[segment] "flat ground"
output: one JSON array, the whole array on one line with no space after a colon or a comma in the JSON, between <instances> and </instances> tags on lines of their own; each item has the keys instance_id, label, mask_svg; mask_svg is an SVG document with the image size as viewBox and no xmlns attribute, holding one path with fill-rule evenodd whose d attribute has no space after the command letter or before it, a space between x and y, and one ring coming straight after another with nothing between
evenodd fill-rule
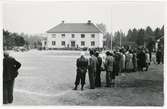
<instances>
[{"instance_id":1,"label":"flat ground","mask_svg":"<svg viewBox=\"0 0 167 109\"><path fill-rule=\"evenodd\" d=\"M87 73L85 89L84 91L79 90L73 91L73 90L76 72L75 62L77 57L79 56L79 52L75 51L68 51L64 52L60 51L40 51L32 50L27 52L11 52L12 56L22 63L22 67L19 71L19 75L15 81L14 96L14 101L13 105L76 105L99 106L162 106L164 101L163 86L163 65L151 65L149 71L145 72L139 72L125 73L125 75L121 75L117 77L116 81L117 87L111 88L104 88L105 82L105 72L102 72L102 83L103 87L94 89L94 90L89 89L88 75Z\"/></svg>"}]
</instances>

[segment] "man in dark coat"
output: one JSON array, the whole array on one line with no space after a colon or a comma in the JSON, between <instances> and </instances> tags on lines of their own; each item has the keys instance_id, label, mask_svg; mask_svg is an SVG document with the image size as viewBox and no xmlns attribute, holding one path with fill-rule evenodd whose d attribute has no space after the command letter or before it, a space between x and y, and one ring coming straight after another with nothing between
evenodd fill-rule
<instances>
[{"instance_id":1,"label":"man in dark coat","mask_svg":"<svg viewBox=\"0 0 167 109\"><path fill-rule=\"evenodd\" d=\"M13 91L15 78L16 78L18 74L18 70L21 66L21 64L13 58L9 56L10 55L6 52L4 53L3 66L3 104L5 104L12 103L13 101Z\"/></svg>"},{"instance_id":2,"label":"man in dark coat","mask_svg":"<svg viewBox=\"0 0 167 109\"><path fill-rule=\"evenodd\" d=\"M137 55L137 59L138 69L139 71L143 71L143 68L146 67L146 57L144 49L142 49L142 51L141 49Z\"/></svg>"},{"instance_id":3,"label":"man in dark coat","mask_svg":"<svg viewBox=\"0 0 167 109\"><path fill-rule=\"evenodd\" d=\"M97 68L96 70L98 62L96 57L94 55L94 51L92 50L90 50L90 56L88 64L88 71L89 77L90 89L94 89L95 87L95 82L96 72Z\"/></svg>"},{"instance_id":4,"label":"man in dark coat","mask_svg":"<svg viewBox=\"0 0 167 109\"><path fill-rule=\"evenodd\" d=\"M75 88L72 90L77 90L77 87L79 84L81 80L81 89L82 91L85 83L85 78L88 66L88 59L86 59L84 54L82 51L81 56L81 57L77 59L76 65L77 67L77 72L75 84Z\"/></svg>"},{"instance_id":5,"label":"man in dark coat","mask_svg":"<svg viewBox=\"0 0 167 109\"><path fill-rule=\"evenodd\" d=\"M99 52L96 52L95 55L97 59L98 63L96 67L98 67L95 69L97 69L96 73L95 82L95 86L97 87L101 87L101 71L102 59L99 55Z\"/></svg>"},{"instance_id":6,"label":"man in dark coat","mask_svg":"<svg viewBox=\"0 0 167 109\"><path fill-rule=\"evenodd\" d=\"M162 54L159 48L156 53L156 60L159 65L160 63L162 58Z\"/></svg>"},{"instance_id":7,"label":"man in dark coat","mask_svg":"<svg viewBox=\"0 0 167 109\"><path fill-rule=\"evenodd\" d=\"M111 87L111 84L113 84L114 86L115 82L114 84L115 75L113 71L113 67L114 59L109 51L107 51L106 54L107 58L106 56L105 64L106 76L106 87Z\"/></svg>"}]
</instances>

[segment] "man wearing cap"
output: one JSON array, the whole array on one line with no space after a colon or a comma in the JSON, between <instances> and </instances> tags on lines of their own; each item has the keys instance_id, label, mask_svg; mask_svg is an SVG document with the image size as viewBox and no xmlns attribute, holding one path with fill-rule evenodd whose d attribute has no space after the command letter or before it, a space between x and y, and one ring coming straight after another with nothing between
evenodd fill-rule
<instances>
[{"instance_id":1,"label":"man wearing cap","mask_svg":"<svg viewBox=\"0 0 167 109\"><path fill-rule=\"evenodd\" d=\"M96 87L101 87L101 71L102 59L99 55L99 53L100 52L96 51L95 55L97 59L98 63L96 67L98 68L96 68L97 70L96 71L95 84Z\"/></svg>"},{"instance_id":2,"label":"man wearing cap","mask_svg":"<svg viewBox=\"0 0 167 109\"><path fill-rule=\"evenodd\" d=\"M90 57L88 63L88 71L89 77L90 89L94 89L95 87L95 79L96 75L97 67L98 62L96 57L94 55L94 51L92 50L90 50Z\"/></svg>"},{"instance_id":3,"label":"man wearing cap","mask_svg":"<svg viewBox=\"0 0 167 109\"><path fill-rule=\"evenodd\" d=\"M107 56L105 62L106 76L106 87L111 87L111 84L115 85L114 84L115 75L113 71L114 58L112 57L112 53L108 51L107 50L106 55ZM113 80L113 81L112 82L112 80Z\"/></svg>"},{"instance_id":4,"label":"man wearing cap","mask_svg":"<svg viewBox=\"0 0 167 109\"><path fill-rule=\"evenodd\" d=\"M21 66L21 64L13 58L8 55L10 54L6 52L4 53L3 66L3 104L5 104L12 103L13 101L13 91L15 78L16 78L18 74L18 70Z\"/></svg>"},{"instance_id":5,"label":"man wearing cap","mask_svg":"<svg viewBox=\"0 0 167 109\"><path fill-rule=\"evenodd\" d=\"M85 78L88 66L88 60L85 56L84 52L81 52L81 54L80 58L78 58L76 63L77 69L77 73L76 77L75 86L73 90L77 90L77 88L81 80L81 89L82 91L85 83Z\"/></svg>"}]
</instances>

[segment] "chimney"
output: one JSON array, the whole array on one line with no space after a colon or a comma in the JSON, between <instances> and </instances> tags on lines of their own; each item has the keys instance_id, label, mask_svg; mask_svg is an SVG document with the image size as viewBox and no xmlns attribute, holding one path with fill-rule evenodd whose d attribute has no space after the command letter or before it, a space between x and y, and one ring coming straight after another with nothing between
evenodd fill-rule
<instances>
[{"instance_id":1,"label":"chimney","mask_svg":"<svg viewBox=\"0 0 167 109\"><path fill-rule=\"evenodd\" d=\"M62 23L64 23L64 20L62 20Z\"/></svg>"},{"instance_id":2,"label":"chimney","mask_svg":"<svg viewBox=\"0 0 167 109\"><path fill-rule=\"evenodd\" d=\"M91 24L91 20L88 20L88 24Z\"/></svg>"}]
</instances>

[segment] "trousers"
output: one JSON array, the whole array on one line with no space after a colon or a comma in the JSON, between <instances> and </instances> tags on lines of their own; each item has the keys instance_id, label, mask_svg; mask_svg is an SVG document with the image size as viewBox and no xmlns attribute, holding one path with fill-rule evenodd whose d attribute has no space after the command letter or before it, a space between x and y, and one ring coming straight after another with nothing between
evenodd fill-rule
<instances>
[{"instance_id":1,"label":"trousers","mask_svg":"<svg viewBox=\"0 0 167 109\"><path fill-rule=\"evenodd\" d=\"M13 94L14 82L14 78L13 80L3 81L3 104L12 103L13 101Z\"/></svg>"}]
</instances>

